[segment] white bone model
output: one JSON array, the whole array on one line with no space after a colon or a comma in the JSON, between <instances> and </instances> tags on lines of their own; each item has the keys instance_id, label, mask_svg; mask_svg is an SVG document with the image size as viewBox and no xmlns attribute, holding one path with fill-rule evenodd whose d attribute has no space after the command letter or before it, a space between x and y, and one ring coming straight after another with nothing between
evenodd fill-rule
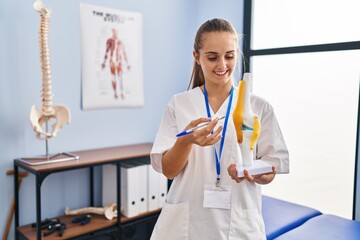
<instances>
[{"instance_id":1,"label":"white bone model","mask_svg":"<svg viewBox=\"0 0 360 240\"><path fill-rule=\"evenodd\" d=\"M270 165L260 160L253 161L253 150L259 137L261 129L261 125L258 116L253 113L250 102L250 95L252 83L252 75L249 73L244 73L243 80L240 81L238 93L238 98L237 103L233 112L233 120L235 127L237 136L237 140L240 147L242 156L243 164L237 163L237 174L239 178L244 176L243 172L246 168L251 175L255 175L268 172L272 172L272 169Z\"/></svg>"},{"instance_id":2,"label":"white bone model","mask_svg":"<svg viewBox=\"0 0 360 240\"><path fill-rule=\"evenodd\" d=\"M40 25L40 51L42 75L42 106L40 111L34 104L32 107L30 113L30 121L33 128L36 133L36 137L41 140L45 140L56 136L57 132L66 124L70 124L70 114L69 110L66 106L62 105L53 105L52 99L53 95L52 93L50 59L50 54L48 40L49 28L49 24L51 12L50 8L46 7L40 0L36 0L33 5L35 10L40 13L41 20ZM56 119L55 123L52 125L52 129L48 131L47 123L52 119Z\"/></svg>"},{"instance_id":3,"label":"white bone model","mask_svg":"<svg viewBox=\"0 0 360 240\"><path fill-rule=\"evenodd\" d=\"M91 213L100 215L104 215L108 220L112 220L115 217L117 217L117 213L116 204L111 204L105 207L91 207L83 208L75 210L69 210L69 208L66 208L65 210L65 214L68 215L88 214Z\"/></svg>"}]
</instances>

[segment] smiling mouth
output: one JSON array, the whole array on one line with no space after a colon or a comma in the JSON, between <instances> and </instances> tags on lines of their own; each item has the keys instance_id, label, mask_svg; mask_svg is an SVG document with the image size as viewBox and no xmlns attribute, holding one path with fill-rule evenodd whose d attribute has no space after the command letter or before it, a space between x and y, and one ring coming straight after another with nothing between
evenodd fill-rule
<instances>
[{"instance_id":1,"label":"smiling mouth","mask_svg":"<svg viewBox=\"0 0 360 240\"><path fill-rule=\"evenodd\" d=\"M225 71L214 71L215 74L219 76L223 76L229 71L227 70Z\"/></svg>"}]
</instances>

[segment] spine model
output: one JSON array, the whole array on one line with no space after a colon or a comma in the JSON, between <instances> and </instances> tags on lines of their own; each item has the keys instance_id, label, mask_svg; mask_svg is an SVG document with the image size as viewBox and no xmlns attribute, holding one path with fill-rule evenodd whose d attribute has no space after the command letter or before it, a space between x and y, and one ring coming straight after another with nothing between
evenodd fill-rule
<instances>
[{"instance_id":1,"label":"spine model","mask_svg":"<svg viewBox=\"0 0 360 240\"><path fill-rule=\"evenodd\" d=\"M34 105L32 107L30 113L30 121L33 128L36 133L36 137L41 140L45 140L56 136L57 132L66 124L70 124L70 113L67 107L63 105L53 105L52 82L51 74L50 55L48 36L49 36L49 27L51 12L49 8L42 4L41 0L36 0L33 6L36 11L40 13L40 28L39 33L40 37L39 41L40 45L40 55L42 75L42 93L41 98L42 102L42 106L40 110ZM53 119L55 122L52 126L51 130L48 130L48 122Z\"/></svg>"}]
</instances>

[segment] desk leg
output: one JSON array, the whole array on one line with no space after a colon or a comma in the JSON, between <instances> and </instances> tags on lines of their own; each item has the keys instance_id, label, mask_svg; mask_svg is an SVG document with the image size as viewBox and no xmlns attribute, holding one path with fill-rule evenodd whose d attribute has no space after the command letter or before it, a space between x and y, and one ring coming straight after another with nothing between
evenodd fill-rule
<instances>
[{"instance_id":1,"label":"desk leg","mask_svg":"<svg viewBox=\"0 0 360 240\"><path fill-rule=\"evenodd\" d=\"M94 207L94 168L92 165L90 168L90 206L93 207Z\"/></svg>"},{"instance_id":2,"label":"desk leg","mask_svg":"<svg viewBox=\"0 0 360 240\"><path fill-rule=\"evenodd\" d=\"M15 234L15 238L16 240L19 239L19 235L17 229L19 226L19 195L18 174L18 167L14 162L14 199L15 207L14 216Z\"/></svg>"},{"instance_id":3,"label":"desk leg","mask_svg":"<svg viewBox=\"0 0 360 240\"><path fill-rule=\"evenodd\" d=\"M41 240L41 188L42 180L41 176L38 175L40 174L36 174L36 231L37 239L40 240Z\"/></svg>"},{"instance_id":4,"label":"desk leg","mask_svg":"<svg viewBox=\"0 0 360 240\"><path fill-rule=\"evenodd\" d=\"M121 165L118 161L116 164L116 168L117 188L116 193L117 191L117 210L118 214L117 219L118 235L118 239L122 239L122 235L121 218L121 199L120 201L121 195Z\"/></svg>"}]
</instances>

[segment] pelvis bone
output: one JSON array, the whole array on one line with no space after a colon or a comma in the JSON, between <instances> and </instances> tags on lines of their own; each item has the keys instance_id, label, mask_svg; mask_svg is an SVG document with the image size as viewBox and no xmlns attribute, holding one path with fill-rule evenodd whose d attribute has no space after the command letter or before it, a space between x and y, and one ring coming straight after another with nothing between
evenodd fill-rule
<instances>
[{"instance_id":1,"label":"pelvis bone","mask_svg":"<svg viewBox=\"0 0 360 240\"><path fill-rule=\"evenodd\" d=\"M30 112L30 121L33 128L36 133L36 137L41 140L45 140L49 138L55 137L57 133L65 124L69 124L71 118L70 113L67 107L63 105L61 105L53 106L53 114L52 114L48 116L44 115L41 110L40 110L34 105L33 105ZM51 120L52 119L56 119L56 121L51 127L51 131L47 131L45 125L45 124Z\"/></svg>"},{"instance_id":2,"label":"pelvis bone","mask_svg":"<svg viewBox=\"0 0 360 240\"><path fill-rule=\"evenodd\" d=\"M67 107L63 105L57 105L53 106L52 99L53 95L52 94L50 57L50 53L48 41L49 25L51 12L50 8L46 7L40 0L36 0L33 6L36 11L39 12L41 19L40 24L40 28L39 33L40 37L39 41L40 45L40 51L42 75L42 106L40 111L36 106L32 106L30 113L30 122L33 128L36 133L36 137L41 140L45 140L49 138L55 137L58 131L66 124L70 124L70 113ZM48 132L48 122L53 119L57 121L52 125L52 129Z\"/></svg>"}]
</instances>

